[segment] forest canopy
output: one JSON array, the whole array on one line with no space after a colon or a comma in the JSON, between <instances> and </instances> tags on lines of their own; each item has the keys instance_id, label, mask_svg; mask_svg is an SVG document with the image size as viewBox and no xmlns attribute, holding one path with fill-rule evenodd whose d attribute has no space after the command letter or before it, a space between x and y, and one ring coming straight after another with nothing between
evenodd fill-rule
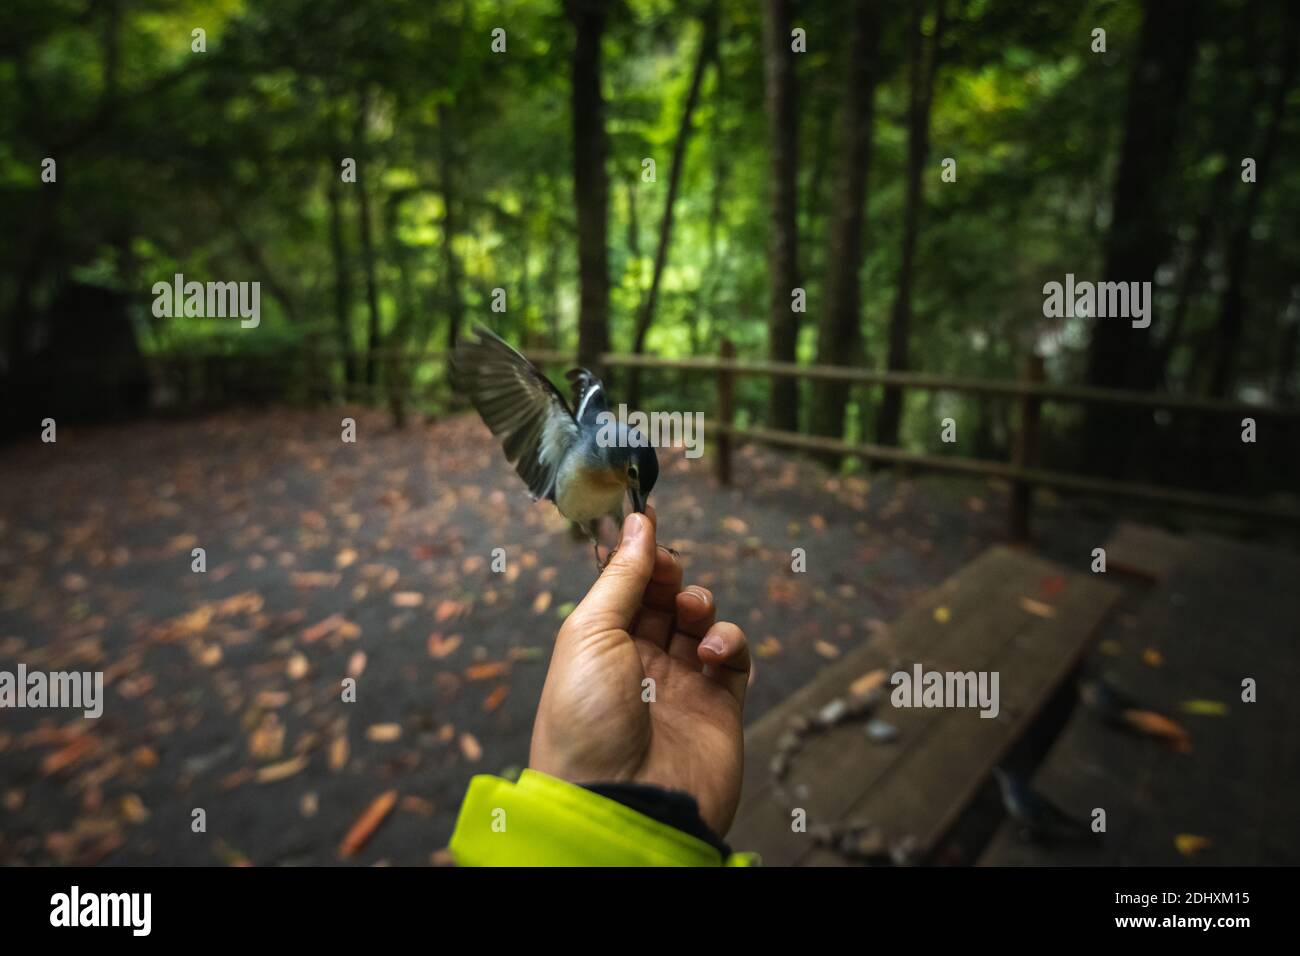
<instances>
[{"instance_id":1,"label":"forest canopy","mask_svg":"<svg viewBox=\"0 0 1300 956\"><path fill-rule=\"evenodd\" d=\"M0 375L8 396L78 376L78 362L220 354L242 362L239 382L305 401L416 386L431 411L445 406L449 388L440 354L481 321L524 348L563 352L597 365L603 352L716 356L725 337L742 357L1015 380L1031 352L1045 356L1049 381L1283 403L1296 400L1300 321L1297 138L1297 5L1280 0L830 0L644 0L493 3L480 0L206 0L10 0L0 14ZM967 411L977 456L1007 445L1010 406L976 399L755 378L741 381L743 416L779 429L936 448L935 415ZM198 281L260 281L262 317L255 329L227 320L158 317L150 289L179 275ZM1086 314L1045 315L1045 286L1070 281L1151 283L1149 328ZM1118 433L1109 421L1062 408L1052 420L1058 456L1089 464ZM707 403L707 381L619 373L640 403ZM385 357L397 352L424 358L399 366ZM258 360L282 370L252 374Z\"/></svg>"}]
</instances>

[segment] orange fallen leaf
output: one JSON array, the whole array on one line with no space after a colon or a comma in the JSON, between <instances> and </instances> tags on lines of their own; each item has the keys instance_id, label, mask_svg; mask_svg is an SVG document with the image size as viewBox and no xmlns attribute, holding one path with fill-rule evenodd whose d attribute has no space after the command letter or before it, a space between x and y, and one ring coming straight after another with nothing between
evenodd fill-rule
<instances>
[{"instance_id":1,"label":"orange fallen leaf","mask_svg":"<svg viewBox=\"0 0 1300 956\"><path fill-rule=\"evenodd\" d=\"M98 749L97 739L88 735L83 735L75 738L63 748L48 755L42 760L41 769L44 775L51 775L69 767Z\"/></svg>"},{"instance_id":2,"label":"orange fallen leaf","mask_svg":"<svg viewBox=\"0 0 1300 956\"><path fill-rule=\"evenodd\" d=\"M466 679L473 681L494 679L503 675L509 670L508 662L488 662L472 665L466 668L465 673Z\"/></svg>"},{"instance_id":3,"label":"orange fallen leaf","mask_svg":"<svg viewBox=\"0 0 1300 956\"><path fill-rule=\"evenodd\" d=\"M855 696L866 696L877 687L884 685L888 675L884 669L877 669L864 674L853 682L850 687L850 693Z\"/></svg>"},{"instance_id":4,"label":"orange fallen leaf","mask_svg":"<svg viewBox=\"0 0 1300 956\"><path fill-rule=\"evenodd\" d=\"M543 591L538 594L533 602L532 608L534 613L541 614L547 611L551 605L552 595L550 591Z\"/></svg>"},{"instance_id":5,"label":"orange fallen leaf","mask_svg":"<svg viewBox=\"0 0 1300 956\"><path fill-rule=\"evenodd\" d=\"M336 572L329 572L315 571L313 572L296 572L290 575L291 584L295 587L306 588L331 588L337 586L342 577Z\"/></svg>"},{"instance_id":6,"label":"orange fallen leaf","mask_svg":"<svg viewBox=\"0 0 1300 956\"><path fill-rule=\"evenodd\" d=\"M1050 605L1023 595L1019 600L1019 606L1027 613L1046 619L1054 618L1056 615L1056 609Z\"/></svg>"},{"instance_id":7,"label":"orange fallen leaf","mask_svg":"<svg viewBox=\"0 0 1300 956\"><path fill-rule=\"evenodd\" d=\"M504 701L508 694L508 686L503 684L497 686L483 701L482 709L488 713L495 711Z\"/></svg>"},{"instance_id":8,"label":"orange fallen leaf","mask_svg":"<svg viewBox=\"0 0 1300 956\"><path fill-rule=\"evenodd\" d=\"M353 653L350 658L347 669L347 676L357 678L361 676L365 669L367 661L367 656L364 651L358 650Z\"/></svg>"},{"instance_id":9,"label":"orange fallen leaf","mask_svg":"<svg viewBox=\"0 0 1300 956\"><path fill-rule=\"evenodd\" d=\"M780 641L775 637L769 636L757 646L756 651L757 655L761 658L770 658L780 653L782 649Z\"/></svg>"},{"instance_id":10,"label":"orange fallen leaf","mask_svg":"<svg viewBox=\"0 0 1300 956\"><path fill-rule=\"evenodd\" d=\"M299 653L295 653L288 660L286 669L289 677L293 679L300 679L306 676L309 670L309 663L306 657Z\"/></svg>"},{"instance_id":11,"label":"orange fallen leaf","mask_svg":"<svg viewBox=\"0 0 1300 956\"><path fill-rule=\"evenodd\" d=\"M435 620L440 623L448 620L460 614L464 609L464 605L460 602L452 600L444 600L439 603L435 611Z\"/></svg>"},{"instance_id":12,"label":"orange fallen leaf","mask_svg":"<svg viewBox=\"0 0 1300 956\"><path fill-rule=\"evenodd\" d=\"M255 780L259 783L272 783L291 777L302 771L307 765L308 761L306 756L300 756L292 759L261 768L257 771Z\"/></svg>"},{"instance_id":13,"label":"orange fallen leaf","mask_svg":"<svg viewBox=\"0 0 1300 956\"><path fill-rule=\"evenodd\" d=\"M840 651L837 646L829 642L822 640L815 641L814 648L818 654L827 659L837 659L840 655Z\"/></svg>"},{"instance_id":14,"label":"orange fallen leaf","mask_svg":"<svg viewBox=\"0 0 1300 956\"><path fill-rule=\"evenodd\" d=\"M1189 733L1178 723L1158 713L1144 710L1129 709L1123 712L1124 721L1136 731L1165 741L1178 752L1187 753L1191 751L1191 742Z\"/></svg>"},{"instance_id":15,"label":"orange fallen leaf","mask_svg":"<svg viewBox=\"0 0 1300 956\"><path fill-rule=\"evenodd\" d=\"M346 765L349 755L349 743L346 734L340 734L331 741L328 760L331 771L338 772Z\"/></svg>"},{"instance_id":16,"label":"orange fallen leaf","mask_svg":"<svg viewBox=\"0 0 1300 956\"><path fill-rule=\"evenodd\" d=\"M300 638L307 643L313 643L330 634L342 626L345 621L342 615L336 613L303 630Z\"/></svg>"},{"instance_id":17,"label":"orange fallen leaf","mask_svg":"<svg viewBox=\"0 0 1300 956\"><path fill-rule=\"evenodd\" d=\"M473 734L466 732L461 734L459 741L461 752L468 761L472 762L476 762L480 760L482 756L482 748L477 739Z\"/></svg>"},{"instance_id":18,"label":"orange fallen leaf","mask_svg":"<svg viewBox=\"0 0 1300 956\"><path fill-rule=\"evenodd\" d=\"M436 659L441 659L450 655L461 645L462 639L460 635L453 635L445 639L440 633L434 633L429 636L427 645L429 655Z\"/></svg>"},{"instance_id":19,"label":"orange fallen leaf","mask_svg":"<svg viewBox=\"0 0 1300 956\"><path fill-rule=\"evenodd\" d=\"M355 821L339 846L338 854L341 859L350 858L360 851L391 812L398 801L398 791L390 790L377 797Z\"/></svg>"},{"instance_id":20,"label":"orange fallen leaf","mask_svg":"<svg viewBox=\"0 0 1300 956\"><path fill-rule=\"evenodd\" d=\"M391 597L392 604L397 607L408 608L420 606L423 602L424 597L422 593L410 591L395 592Z\"/></svg>"},{"instance_id":21,"label":"orange fallen leaf","mask_svg":"<svg viewBox=\"0 0 1300 956\"><path fill-rule=\"evenodd\" d=\"M367 738L372 741L379 742L392 742L400 739L402 732L401 724L396 723L383 723L371 725L367 730Z\"/></svg>"},{"instance_id":22,"label":"orange fallen leaf","mask_svg":"<svg viewBox=\"0 0 1300 956\"><path fill-rule=\"evenodd\" d=\"M1142 653L1142 658L1145 664L1150 667L1157 668L1163 666L1164 658L1160 651L1154 648L1147 647Z\"/></svg>"}]
</instances>

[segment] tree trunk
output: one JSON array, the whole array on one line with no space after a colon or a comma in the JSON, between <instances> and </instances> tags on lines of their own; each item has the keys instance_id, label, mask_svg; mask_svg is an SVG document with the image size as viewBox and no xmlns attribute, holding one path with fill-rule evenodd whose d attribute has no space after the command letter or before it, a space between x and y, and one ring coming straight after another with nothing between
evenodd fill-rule
<instances>
[{"instance_id":1,"label":"tree trunk","mask_svg":"<svg viewBox=\"0 0 1300 956\"><path fill-rule=\"evenodd\" d=\"M578 362L600 374L600 356L609 350L609 283L607 251L608 205L608 182L606 163L608 148L604 117L605 108L601 86L602 61L601 42L605 24L605 7L602 0L566 0L566 11L577 32L572 62L572 104L574 191L577 219L580 292Z\"/></svg>"},{"instance_id":2,"label":"tree trunk","mask_svg":"<svg viewBox=\"0 0 1300 956\"><path fill-rule=\"evenodd\" d=\"M330 239L335 276L334 291L335 331L344 371L344 395L348 396L349 387L358 380L350 326L351 288L351 271L344 238L343 217L340 173L342 156L335 156L327 193L330 215Z\"/></svg>"},{"instance_id":3,"label":"tree trunk","mask_svg":"<svg viewBox=\"0 0 1300 956\"><path fill-rule=\"evenodd\" d=\"M1169 201L1175 156L1196 42L1198 4L1177 0L1145 0L1143 23L1131 72L1123 141L1112 201L1112 220L1107 239L1103 272L1105 280L1119 282L1153 282L1157 267L1167 259L1171 244ZM1125 317L1094 318L1087 363L1087 384L1098 387L1149 388L1151 329L1134 328ZM1088 408L1084 439L1084 460L1114 476L1126 472L1137 435L1133 413L1095 405Z\"/></svg>"},{"instance_id":4,"label":"tree trunk","mask_svg":"<svg viewBox=\"0 0 1300 956\"><path fill-rule=\"evenodd\" d=\"M365 365L365 381L370 390L370 398L374 398L378 375L377 353L381 343L381 317L379 308L369 189L367 184L373 171L365 145L365 130L369 99L368 93L363 93L360 98L354 140L358 155L359 174L355 186L358 192L358 223L363 275L365 280L368 315L367 353ZM378 182L378 177L374 176L373 181Z\"/></svg>"},{"instance_id":5,"label":"tree trunk","mask_svg":"<svg viewBox=\"0 0 1300 956\"><path fill-rule=\"evenodd\" d=\"M692 122L705 72L714 55L716 40L716 20L711 10L702 23L703 32L688 94L684 106L672 158L667 191L650 285L644 296L637 318L633 343L633 355L644 352L645 340L655 315L658 291L671 243L675 204L681 178L685 155L692 129ZM640 369L631 370L628 404L632 409L640 406Z\"/></svg>"},{"instance_id":6,"label":"tree trunk","mask_svg":"<svg viewBox=\"0 0 1300 956\"><path fill-rule=\"evenodd\" d=\"M945 0L938 0L934 33L930 43L926 44L921 30L926 0L912 0L910 7L909 37L910 87L908 157L901 255L898 282L890 319L887 366L890 371L906 371L909 365L909 344L912 314L911 305L919 224L923 206L924 181L923 176L929 149L929 130L934 88L945 21ZM880 444L890 446L898 445L902 408L902 389L886 387L877 424L877 439Z\"/></svg>"},{"instance_id":7,"label":"tree trunk","mask_svg":"<svg viewBox=\"0 0 1300 956\"><path fill-rule=\"evenodd\" d=\"M448 317L446 344L448 359L458 343L464 310L462 293L460 264L454 248L454 241L459 232L459 198L455 178L454 136L451 127L451 112L444 104L438 107L439 133L438 163L444 209L443 226L443 246L445 301Z\"/></svg>"},{"instance_id":8,"label":"tree trunk","mask_svg":"<svg viewBox=\"0 0 1300 956\"><path fill-rule=\"evenodd\" d=\"M763 10L765 97L771 156L772 199L769 245L769 266L771 277L769 312L769 356L772 361L795 362L800 322L799 315L792 309L792 291L799 286L797 227L798 128L797 95L791 39L791 16L789 0L765 0ZM792 377L781 376L773 379L769 416L770 428L794 432L798 426L798 382Z\"/></svg>"},{"instance_id":9,"label":"tree trunk","mask_svg":"<svg viewBox=\"0 0 1300 956\"><path fill-rule=\"evenodd\" d=\"M878 0L857 0L853 3L845 83L840 156L835 205L828 243L825 311L819 324L818 364L856 364L861 348L859 275L863 258L863 236L868 176L871 153L879 35ZM818 380L813 386L810 425L813 434L839 439L843 436L845 408L851 390L848 382ZM827 464L838 463L836 456L830 456Z\"/></svg>"},{"instance_id":10,"label":"tree trunk","mask_svg":"<svg viewBox=\"0 0 1300 956\"><path fill-rule=\"evenodd\" d=\"M1289 34L1286 40L1280 79L1274 91L1270 114L1262 143L1256 156L1256 182L1244 185L1248 192L1246 200L1231 237L1228 253L1227 283L1221 302L1218 324L1218 345L1210 386L1210 395L1220 399L1227 395L1233 382L1233 369L1240 346L1246 310L1245 293L1251 231L1258 211L1261 193L1267 183L1277 147L1285 103L1296 74L1297 48L1300 36L1300 14L1292 4L1288 9Z\"/></svg>"}]
</instances>

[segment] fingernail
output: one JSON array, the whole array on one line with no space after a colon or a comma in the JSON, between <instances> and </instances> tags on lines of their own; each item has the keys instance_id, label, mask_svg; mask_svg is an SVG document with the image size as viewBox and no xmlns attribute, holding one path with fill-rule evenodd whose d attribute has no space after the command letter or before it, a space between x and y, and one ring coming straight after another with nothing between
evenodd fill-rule
<instances>
[{"instance_id":1,"label":"fingernail","mask_svg":"<svg viewBox=\"0 0 1300 956\"><path fill-rule=\"evenodd\" d=\"M722 639L714 634L706 637L701 643L701 647L710 651L721 657L725 652L725 645Z\"/></svg>"},{"instance_id":2,"label":"fingernail","mask_svg":"<svg viewBox=\"0 0 1300 956\"><path fill-rule=\"evenodd\" d=\"M624 522L623 533L623 540L630 543L638 538L644 530L645 520L643 516L639 513L633 513L627 516Z\"/></svg>"}]
</instances>

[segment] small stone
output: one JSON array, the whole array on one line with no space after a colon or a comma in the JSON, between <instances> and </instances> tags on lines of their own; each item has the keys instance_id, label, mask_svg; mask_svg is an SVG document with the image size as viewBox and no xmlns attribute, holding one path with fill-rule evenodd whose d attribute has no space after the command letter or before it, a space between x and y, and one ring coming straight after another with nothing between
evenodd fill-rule
<instances>
[{"instance_id":1,"label":"small stone","mask_svg":"<svg viewBox=\"0 0 1300 956\"><path fill-rule=\"evenodd\" d=\"M781 779L786 775L788 768L788 759L784 754L778 753L772 759L769 766L771 776Z\"/></svg>"},{"instance_id":2,"label":"small stone","mask_svg":"<svg viewBox=\"0 0 1300 956\"><path fill-rule=\"evenodd\" d=\"M787 732L778 737L775 743L775 747L778 752L784 754L792 753L798 749L800 745L800 739L798 735L792 732Z\"/></svg>"},{"instance_id":3,"label":"small stone","mask_svg":"<svg viewBox=\"0 0 1300 956\"><path fill-rule=\"evenodd\" d=\"M848 714L848 706L842 698L834 698L819 710L816 720L819 725L825 727L830 727L835 725Z\"/></svg>"},{"instance_id":4,"label":"small stone","mask_svg":"<svg viewBox=\"0 0 1300 956\"><path fill-rule=\"evenodd\" d=\"M874 743L881 744L893 742L900 735L897 727L879 718L875 718L867 722L864 729L867 737Z\"/></svg>"}]
</instances>

